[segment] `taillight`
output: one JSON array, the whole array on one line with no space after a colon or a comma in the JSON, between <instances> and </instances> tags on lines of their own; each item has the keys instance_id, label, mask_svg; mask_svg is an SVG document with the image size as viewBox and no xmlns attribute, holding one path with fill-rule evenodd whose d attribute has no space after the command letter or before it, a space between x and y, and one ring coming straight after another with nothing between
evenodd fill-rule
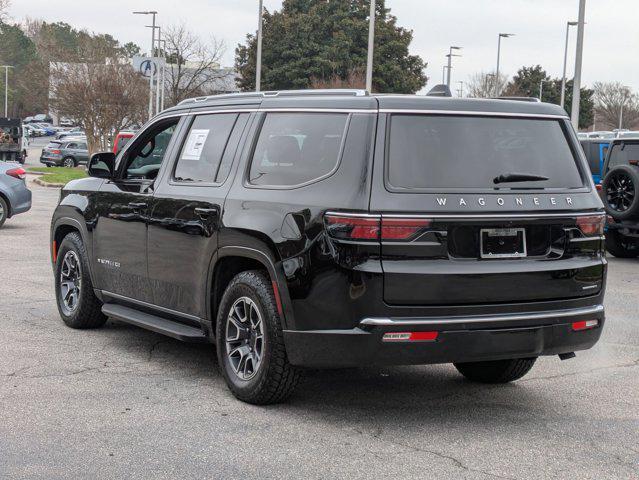
<instances>
[{"instance_id":1,"label":"taillight","mask_svg":"<svg viewBox=\"0 0 639 480\"><path fill-rule=\"evenodd\" d=\"M572 330L575 331L579 331L591 329L596 327L600 324L598 320L584 320L586 321L581 321L573 322L572 325Z\"/></svg>"},{"instance_id":2,"label":"taillight","mask_svg":"<svg viewBox=\"0 0 639 480\"><path fill-rule=\"evenodd\" d=\"M600 192L603 190L602 184L600 183L598 183L594 186L596 186L596 190Z\"/></svg>"},{"instance_id":3,"label":"taillight","mask_svg":"<svg viewBox=\"0 0 639 480\"><path fill-rule=\"evenodd\" d=\"M329 235L335 238L346 240L379 240L380 220L378 216L363 216L359 217L355 216L348 216L336 214L326 214L325 219Z\"/></svg>"},{"instance_id":4,"label":"taillight","mask_svg":"<svg viewBox=\"0 0 639 480\"><path fill-rule=\"evenodd\" d=\"M50 149L50 153L55 154L61 154L61 150L55 149L51 150Z\"/></svg>"},{"instance_id":5,"label":"taillight","mask_svg":"<svg viewBox=\"0 0 639 480\"><path fill-rule=\"evenodd\" d=\"M576 222L578 227L585 236L596 236L603 235L605 227L606 221L606 217L603 215L599 215L593 216L578 217Z\"/></svg>"},{"instance_id":6,"label":"taillight","mask_svg":"<svg viewBox=\"0 0 639 480\"><path fill-rule=\"evenodd\" d=\"M5 172L6 174L15 178L24 180L26 177L26 171L22 168L18 168L10 169Z\"/></svg>"},{"instance_id":7,"label":"taillight","mask_svg":"<svg viewBox=\"0 0 639 480\"><path fill-rule=\"evenodd\" d=\"M431 225L431 220L427 219L409 218L382 218L381 227L381 238L384 240L406 240L411 238L421 231L423 229Z\"/></svg>"}]
</instances>

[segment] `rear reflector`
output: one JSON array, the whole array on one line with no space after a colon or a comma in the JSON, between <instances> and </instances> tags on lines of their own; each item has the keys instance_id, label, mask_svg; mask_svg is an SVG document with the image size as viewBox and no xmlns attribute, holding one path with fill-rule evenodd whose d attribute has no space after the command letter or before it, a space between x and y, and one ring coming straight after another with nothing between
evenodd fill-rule
<instances>
[{"instance_id":1,"label":"rear reflector","mask_svg":"<svg viewBox=\"0 0 639 480\"><path fill-rule=\"evenodd\" d=\"M13 168L15 169L10 169L5 172L6 174L15 178L21 179L25 179L26 177L26 171L22 168Z\"/></svg>"},{"instance_id":2,"label":"rear reflector","mask_svg":"<svg viewBox=\"0 0 639 480\"><path fill-rule=\"evenodd\" d=\"M573 322L572 327L573 331L580 331L594 328L598 326L600 321L596 320L588 320L584 321Z\"/></svg>"},{"instance_id":3,"label":"rear reflector","mask_svg":"<svg viewBox=\"0 0 639 480\"><path fill-rule=\"evenodd\" d=\"M606 222L606 218L603 214L594 216L578 217L576 222L578 227L585 236L599 236L604 234L604 230Z\"/></svg>"},{"instance_id":4,"label":"rear reflector","mask_svg":"<svg viewBox=\"0 0 639 480\"><path fill-rule=\"evenodd\" d=\"M431 226L431 220L427 219L412 218L382 218L381 234L382 240L406 240L412 237L426 227Z\"/></svg>"},{"instance_id":5,"label":"rear reflector","mask_svg":"<svg viewBox=\"0 0 639 480\"><path fill-rule=\"evenodd\" d=\"M393 332L385 333L382 338L382 341L387 342L419 341L435 341L438 336L438 331L427 331L425 332Z\"/></svg>"},{"instance_id":6,"label":"rear reflector","mask_svg":"<svg viewBox=\"0 0 639 480\"><path fill-rule=\"evenodd\" d=\"M597 183L596 186L596 190L598 191L602 191L603 189L602 185L601 183Z\"/></svg>"}]
</instances>

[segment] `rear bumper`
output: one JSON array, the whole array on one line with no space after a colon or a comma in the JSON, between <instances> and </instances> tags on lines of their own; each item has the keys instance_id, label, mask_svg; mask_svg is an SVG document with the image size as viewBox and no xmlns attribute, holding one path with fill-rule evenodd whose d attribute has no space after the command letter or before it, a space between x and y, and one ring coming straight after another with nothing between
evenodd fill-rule
<instances>
[{"instance_id":1,"label":"rear bumper","mask_svg":"<svg viewBox=\"0 0 639 480\"><path fill-rule=\"evenodd\" d=\"M284 337L289 361L294 365L319 368L364 366L369 365L407 365L480 361L553 355L591 348L599 339L605 319L604 309L602 304L584 308L524 314L441 318L372 318L363 320L357 328L346 330L284 331ZM420 331L438 331L436 341L408 342L385 342L381 339L386 332L416 332ZM572 323L578 321L599 319L598 328L573 332Z\"/></svg>"}]
</instances>

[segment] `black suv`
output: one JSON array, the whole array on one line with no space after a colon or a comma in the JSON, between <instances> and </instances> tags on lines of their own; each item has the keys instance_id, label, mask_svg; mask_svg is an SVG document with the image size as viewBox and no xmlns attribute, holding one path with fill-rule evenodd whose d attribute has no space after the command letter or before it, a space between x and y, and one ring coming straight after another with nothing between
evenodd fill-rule
<instances>
[{"instance_id":1,"label":"black suv","mask_svg":"<svg viewBox=\"0 0 639 480\"><path fill-rule=\"evenodd\" d=\"M602 183L603 197L606 209L610 216L607 228L606 239L606 247L614 256L622 258L636 258L639 254L639 139L623 139L619 138L611 141L602 173L604 179Z\"/></svg>"},{"instance_id":2,"label":"black suv","mask_svg":"<svg viewBox=\"0 0 639 480\"><path fill-rule=\"evenodd\" d=\"M564 111L554 105L516 101L373 95L358 91L305 91L238 94L187 100L155 117L117 154L94 154L89 165L90 178L73 181L64 188L52 220L51 237L58 309L65 323L74 328L99 327L110 317L186 341L215 343L221 372L236 398L259 404L281 401L291 393L303 367L342 367L453 362L461 373L476 382L508 382L526 375L539 355L573 356L573 351L591 348L600 337L604 320L605 258L603 252L604 210L590 177L583 151Z\"/></svg>"}]
</instances>

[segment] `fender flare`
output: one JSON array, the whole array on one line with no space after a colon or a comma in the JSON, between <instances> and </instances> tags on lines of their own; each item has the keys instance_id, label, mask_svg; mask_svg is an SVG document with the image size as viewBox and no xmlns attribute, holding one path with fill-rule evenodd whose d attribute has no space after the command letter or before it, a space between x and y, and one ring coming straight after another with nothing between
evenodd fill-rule
<instances>
[{"instance_id":1,"label":"fender flare","mask_svg":"<svg viewBox=\"0 0 639 480\"><path fill-rule=\"evenodd\" d=\"M218 249L211 260L209 268L208 281L207 306L207 316L214 325L215 319L211 307L211 297L215 268L220 259L231 256L243 257L258 261L265 267L275 287L277 287L276 297L279 296L282 308L281 316L282 316L282 329L291 329L294 324L294 320L292 306L285 275L280 262L276 261L269 255L253 247L239 246L223 246Z\"/></svg>"},{"instance_id":2,"label":"fender flare","mask_svg":"<svg viewBox=\"0 0 639 480\"><path fill-rule=\"evenodd\" d=\"M86 226L78 220L71 217L65 216L58 218L53 222L50 233L50 249L52 268L55 269L55 264L53 261L53 253L52 248L56 231L62 226L70 226L78 231L86 248L90 258L87 259L87 263L89 267L89 273L94 289L96 286L93 270L92 258L93 250L92 246L88 240L88 234L86 230ZM58 244L55 248L59 248Z\"/></svg>"}]
</instances>

